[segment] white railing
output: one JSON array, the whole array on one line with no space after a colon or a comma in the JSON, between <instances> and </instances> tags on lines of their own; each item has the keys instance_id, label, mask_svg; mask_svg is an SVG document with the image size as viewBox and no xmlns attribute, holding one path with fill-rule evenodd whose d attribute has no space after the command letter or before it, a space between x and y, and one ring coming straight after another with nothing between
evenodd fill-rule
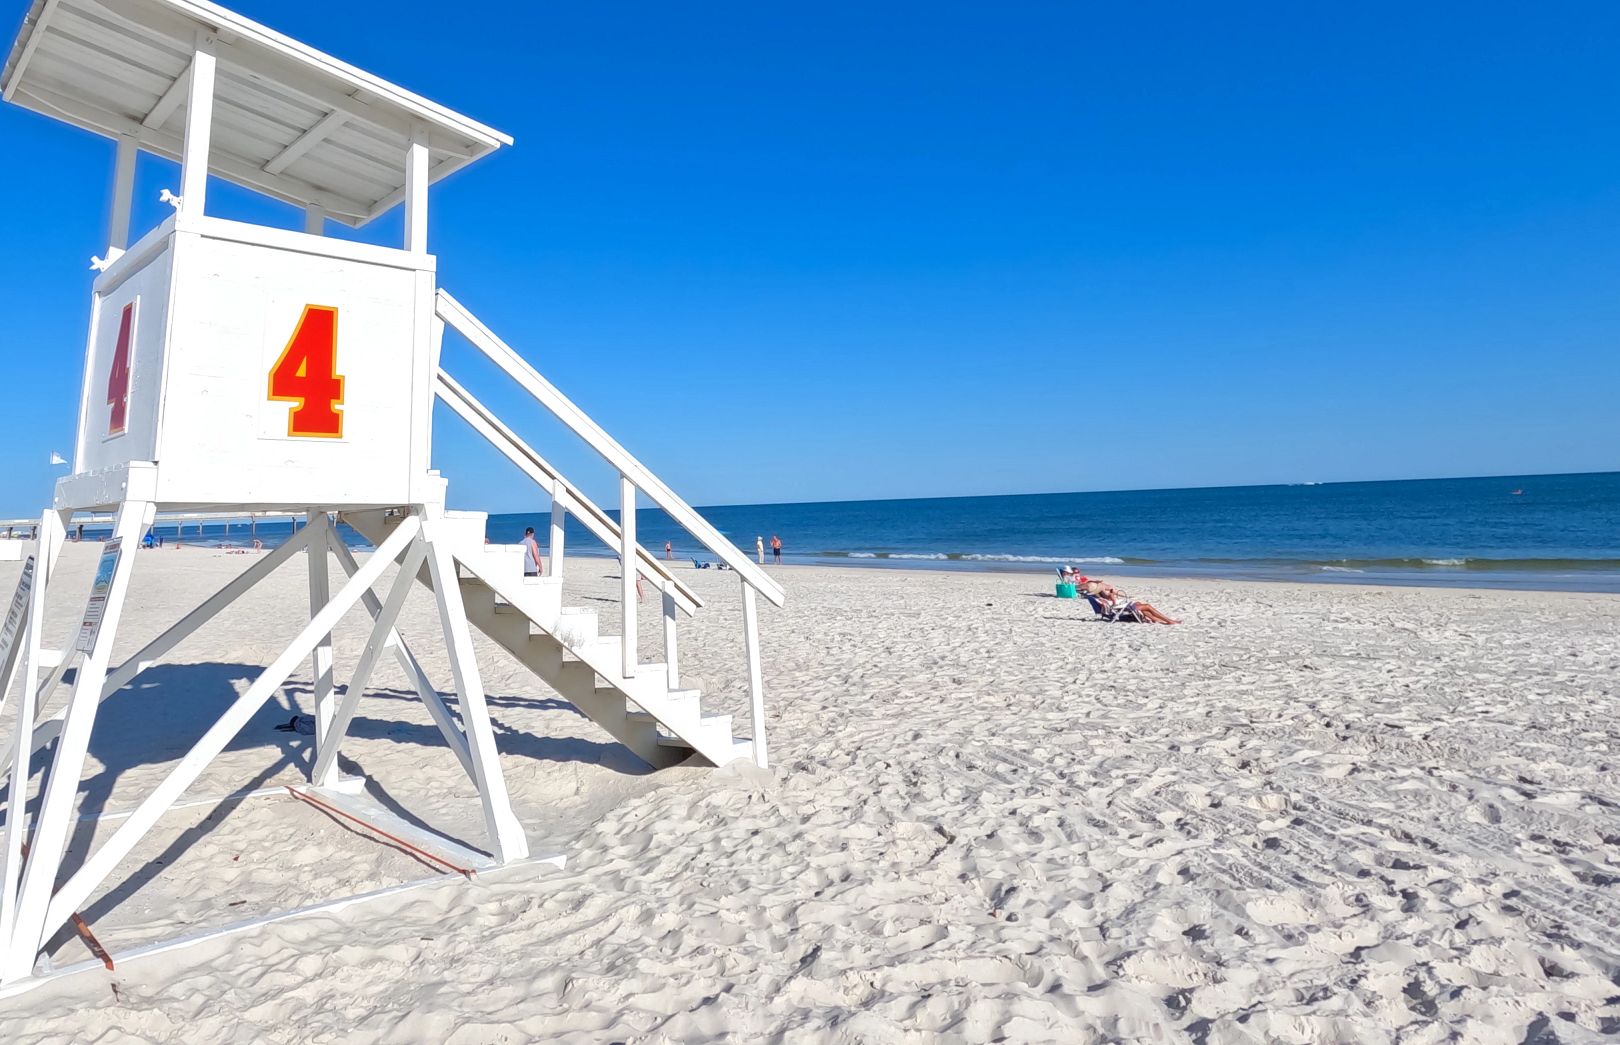
<instances>
[{"instance_id":1,"label":"white railing","mask_svg":"<svg viewBox=\"0 0 1620 1045\"><path fill-rule=\"evenodd\" d=\"M622 669L626 681L637 676L637 574L651 580L663 601L664 644L669 688L678 687L676 608L693 612L702 602L636 541L636 501L641 494L740 577L754 761L767 766L762 676L757 617L757 594L779 607L786 601L782 587L724 536L446 291L437 291L436 316L458 332L616 470L619 478L620 510L616 524L445 372L439 370L435 387L437 396L553 497L552 575L561 575L562 525L568 511L574 511L597 538L618 552L621 562L621 599L623 616Z\"/></svg>"},{"instance_id":2,"label":"white railing","mask_svg":"<svg viewBox=\"0 0 1620 1045\"><path fill-rule=\"evenodd\" d=\"M603 544L617 552L621 550L619 526L612 516L598 506L448 374L440 370L436 378L436 395L452 410L552 497L550 554L556 560L551 571L553 576L561 576L564 545L562 534L567 515L571 513ZM667 566L646 549L638 546L636 561L639 572L660 589L666 584L674 584L678 608L690 615L703 605L702 599L686 585L670 573Z\"/></svg>"}]
</instances>

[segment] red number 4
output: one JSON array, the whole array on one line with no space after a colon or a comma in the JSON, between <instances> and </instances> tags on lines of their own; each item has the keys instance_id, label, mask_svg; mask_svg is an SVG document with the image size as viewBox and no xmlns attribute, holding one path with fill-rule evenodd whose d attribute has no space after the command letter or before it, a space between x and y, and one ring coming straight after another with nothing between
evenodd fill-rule
<instances>
[{"instance_id":1,"label":"red number 4","mask_svg":"<svg viewBox=\"0 0 1620 1045\"><path fill-rule=\"evenodd\" d=\"M108 436L123 434L127 429L131 366L130 361L135 302L129 302L122 310L118 335L109 373L106 400L110 408L108 430Z\"/></svg>"},{"instance_id":2,"label":"red number 4","mask_svg":"<svg viewBox=\"0 0 1620 1045\"><path fill-rule=\"evenodd\" d=\"M294 402L288 416L288 436L300 437L342 438L344 413L339 409L344 402L345 378L336 372L337 308L328 306L306 305L291 338L269 373L269 400Z\"/></svg>"}]
</instances>

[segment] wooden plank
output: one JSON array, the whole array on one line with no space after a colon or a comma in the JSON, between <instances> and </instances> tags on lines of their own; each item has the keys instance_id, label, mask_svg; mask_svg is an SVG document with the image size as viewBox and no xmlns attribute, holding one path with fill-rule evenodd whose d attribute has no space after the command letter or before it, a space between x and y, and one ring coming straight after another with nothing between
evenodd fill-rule
<instances>
[{"instance_id":1,"label":"wooden plank","mask_svg":"<svg viewBox=\"0 0 1620 1045\"><path fill-rule=\"evenodd\" d=\"M137 543L151 516L151 503L126 500L120 507L113 535L122 542L123 551L115 564L105 598L99 629L78 676L37 814L31 840L31 856L23 870L12 937L0 944L6 948L0 981L11 981L28 975L43 944L83 901L68 904L55 924L48 925L52 892L66 847L74 799L77 795L132 570L138 556Z\"/></svg>"},{"instance_id":2,"label":"wooden plank","mask_svg":"<svg viewBox=\"0 0 1620 1045\"><path fill-rule=\"evenodd\" d=\"M421 541L415 541L407 552L383 606L374 616L373 628L342 699L327 724L317 723L317 741L318 755L310 778L318 787L325 787L336 781L336 757L363 696L378 658L387 646L389 637L394 634L396 621L423 561L425 549ZM326 556L321 556L323 567Z\"/></svg>"},{"instance_id":3,"label":"wooden plank","mask_svg":"<svg viewBox=\"0 0 1620 1045\"><path fill-rule=\"evenodd\" d=\"M349 118L348 114L334 111L329 113L316 124L297 138L262 167L265 171L272 174L279 174L288 166L315 146L325 140L329 134Z\"/></svg>"},{"instance_id":4,"label":"wooden plank","mask_svg":"<svg viewBox=\"0 0 1620 1045\"><path fill-rule=\"evenodd\" d=\"M28 38L0 93L0 98L6 101L11 101L25 73L29 71L32 57L39 47L50 19L59 6L59 0L46 0L39 16L28 30Z\"/></svg>"},{"instance_id":5,"label":"wooden plank","mask_svg":"<svg viewBox=\"0 0 1620 1045\"><path fill-rule=\"evenodd\" d=\"M306 130L307 124L263 113L248 103L249 99L238 93L227 89L216 89L215 133L224 130L253 139L251 146L241 152L246 159L263 155L267 159L292 142Z\"/></svg>"},{"instance_id":6,"label":"wooden plank","mask_svg":"<svg viewBox=\"0 0 1620 1045\"><path fill-rule=\"evenodd\" d=\"M636 676L638 654L637 645L637 577L636 562L638 546L636 538L637 521L636 502L636 486L628 476L620 475L620 514L619 518L621 578L620 594L623 620L622 651L623 678L633 680Z\"/></svg>"},{"instance_id":7,"label":"wooden plank","mask_svg":"<svg viewBox=\"0 0 1620 1045\"><path fill-rule=\"evenodd\" d=\"M33 106L113 138L128 135L135 137L146 151L176 161L182 156L183 144L179 136L163 130L143 127L137 120L30 84L23 92ZM213 169L222 177L269 196L302 207L312 202L323 207L334 218L360 224L368 219L369 205L317 187L285 173L274 178L267 175L256 165L247 165L227 157L215 155L212 159Z\"/></svg>"},{"instance_id":8,"label":"wooden plank","mask_svg":"<svg viewBox=\"0 0 1620 1045\"><path fill-rule=\"evenodd\" d=\"M768 768L762 671L755 592L752 586L744 582L742 588L744 627L744 638L747 662L752 736L752 748L756 764L761 768Z\"/></svg>"},{"instance_id":9,"label":"wooden plank","mask_svg":"<svg viewBox=\"0 0 1620 1045\"><path fill-rule=\"evenodd\" d=\"M389 562L417 535L419 525L414 517L408 517L295 639L227 710L122 824L55 893L35 944L36 950L79 907L175 801L280 686L295 667L377 579Z\"/></svg>"},{"instance_id":10,"label":"wooden plank","mask_svg":"<svg viewBox=\"0 0 1620 1045\"><path fill-rule=\"evenodd\" d=\"M334 659L332 638L329 632L317 640L311 654L312 696L316 733L317 760L310 781L317 786L328 787L337 784L335 761L328 759L323 762L319 756L324 755L323 739L330 734L330 726L334 718ZM330 600L329 539L332 523L326 512L311 509L306 516L306 555L310 620L314 619Z\"/></svg>"},{"instance_id":11,"label":"wooden plank","mask_svg":"<svg viewBox=\"0 0 1620 1045\"><path fill-rule=\"evenodd\" d=\"M231 54L220 56L270 79L298 79L300 92L314 97L316 92L335 94L363 92L376 102L367 106L376 112L373 122L397 122L404 131L413 123L424 121L491 148L512 144L510 136L223 8L180 0L75 0L110 21L129 26L143 36L154 32L184 42L199 28L211 28L228 37Z\"/></svg>"},{"instance_id":12,"label":"wooden plank","mask_svg":"<svg viewBox=\"0 0 1620 1045\"><path fill-rule=\"evenodd\" d=\"M438 181L467 162L457 157L447 157L429 166L428 180L430 184ZM370 218L376 218L387 212L405 199L405 189L402 187L379 199L370 209Z\"/></svg>"},{"instance_id":13,"label":"wooden plank","mask_svg":"<svg viewBox=\"0 0 1620 1045\"><path fill-rule=\"evenodd\" d=\"M115 160L114 181L108 235L109 256L114 251L123 252L128 244L138 145L135 139L126 136L118 139Z\"/></svg>"},{"instance_id":14,"label":"wooden plank","mask_svg":"<svg viewBox=\"0 0 1620 1045\"><path fill-rule=\"evenodd\" d=\"M558 483L553 486L553 497L547 549L549 576L560 580L564 575L565 547L565 524L568 511L566 496L558 487L562 485Z\"/></svg>"},{"instance_id":15,"label":"wooden plank","mask_svg":"<svg viewBox=\"0 0 1620 1045\"><path fill-rule=\"evenodd\" d=\"M437 727L471 779L476 782L476 773L465 737L403 638L394 630L388 634L398 663L426 706ZM353 554L343 542L334 538L331 543L331 551L347 574L352 576L358 567ZM375 619L383 606L375 594L369 590L362 598L368 612Z\"/></svg>"},{"instance_id":16,"label":"wooden plank","mask_svg":"<svg viewBox=\"0 0 1620 1045\"><path fill-rule=\"evenodd\" d=\"M666 684L669 690L674 691L680 689L680 678L678 664L678 642L675 594L672 582L666 581L660 594L662 607L664 631L664 654L667 672Z\"/></svg>"},{"instance_id":17,"label":"wooden plank","mask_svg":"<svg viewBox=\"0 0 1620 1045\"><path fill-rule=\"evenodd\" d=\"M34 59L30 75L14 100L23 99L42 90L53 90L61 96L79 98L85 102L138 121L158 100L160 92L143 93L131 88L119 89L117 85L105 79L83 81L82 69L53 54L42 52Z\"/></svg>"},{"instance_id":18,"label":"wooden plank","mask_svg":"<svg viewBox=\"0 0 1620 1045\"><path fill-rule=\"evenodd\" d=\"M406 171L405 190L405 216L404 246L407 251L426 253L428 240L428 209L429 153L427 133L418 129L413 135L404 155Z\"/></svg>"},{"instance_id":19,"label":"wooden plank","mask_svg":"<svg viewBox=\"0 0 1620 1045\"><path fill-rule=\"evenodd\" d=\"M444 518L430 516L425 535L428 547L428 563L466 735L491 846L498 862L504 864L528 856L527 838L511 807L483 688ZM429 511L443 510L430 505Z\"/></svg>"},{"instance_id":20,"label":"wooden plank","mask_svg":"<svg viewBox=\"0 0 1620 1045\"><path fill-rule=\"evenodd\" d=\"M498 863L487 854L407 820L383 806L368 795L318 788L295 787L291 790L304 792L368 825L395 836L453 866L478 871L493 869Z\"/></svg>"},{"instance_id":21,"label":"wooden plank","mask_svg":"<svg viewBox=\"0 0 1620 1045\"><path fill-rule=\"evenodd\" d=\"M45 36L38 53L42 58L47 55L102 80L111 81L123 87L161 96L173 81L171 77L129 60L121 54L112 54L58 31L53 28Z\"/></svg>"},{"instance_id":22,"label":"wooden plank","mask_svg":"<svg viewBox=\"0 0 1620 1045\"><path fill-rule=\"evenodd\" d=\"M100 18L93 12L65 5L52 16L52 27L103 50L121 55L171 79L177 78L190 66L190 44L180 47L167 40L147 34L138 34Z\"/></svg>"},{"instance_id":23,"label":"wooden plank","mask_svg":"<svg viewBox=\"0 0 1620 1045\"><path fill-rule=\"evenodd\" d=\"M217 63L212 38L199 38L188 78L185 127L181 163L181 208L186 215L202 216L205 209L214 105L214 86Z\"/></svg>"}]
</instances>

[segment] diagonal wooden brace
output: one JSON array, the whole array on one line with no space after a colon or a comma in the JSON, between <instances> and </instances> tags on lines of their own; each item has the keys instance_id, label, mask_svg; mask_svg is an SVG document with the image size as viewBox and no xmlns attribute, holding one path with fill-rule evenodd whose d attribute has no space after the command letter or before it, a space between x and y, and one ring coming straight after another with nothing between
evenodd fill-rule
<instances>
[{"instance_id":1,"label":"diagonal wooden brace","mask_svg":"<svg viewBox=\"0 0 1620 1045\"><path fill-rule=\"evenodd\" d=\"M337 748L346 735L369 681L378 656L384 648L406 598L415 582L414 574L421 566L425 553L423 543L418 539L408 550L386 600L375 617L372 632L357 664L352 678L318 747L318 755L310 777L317 786L335 776Z\"/></svg>"},{"instance_id":2,"label":"diagonal wooden brace","mask_svg":"<svg viewBox=\"0 0 1620 1045\"><path fill-rule=\"evenodd\" d=\"M380 576L387 565L414 539L421 525L418 517L410 515L258 678L241 697L236 700L160 784L52 896L41 930L32 944L36 953L137 843L288 677L299 661L307 656Z\"/></svg>"},{"instance_id":3,"label":"diagonal wooden brace","mask_svg":"<svg viewBox=\"0 0 1620 1045\"><path fill-rule=\"evenodd\" d=\"M391 628L386 642L393 650L397 661L427 708L436 725L470 778L477 781L466 737L406 643L395 627ZM334 536L333 553L346 573L352 576L358 567L351 551ZM381 612L381 602L373 592L368 591L363 597L365 606L375 620Z\"/></svg>"}]
</instances>

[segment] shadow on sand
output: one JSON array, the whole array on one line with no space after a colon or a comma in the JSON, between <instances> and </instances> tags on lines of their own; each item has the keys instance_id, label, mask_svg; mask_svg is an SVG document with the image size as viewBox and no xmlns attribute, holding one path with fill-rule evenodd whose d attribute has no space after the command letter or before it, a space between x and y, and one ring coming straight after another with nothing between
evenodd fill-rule
<instances>
[{"instance_id":1,"label":"shadow on sand","mask_svg":"<svg viewBox=\"0 0 1620 1045\"><path fill-rule=\"evenodd\" d=\"M89 751L89 772L79 786L80 801L58 879L60 883L82 866L89 854L99 818L128 811L108 809L118 780L142 766L161 766L181 759L264 669L256 664L201 663L153 666L99 706ZM81 912L91 924L135 895L186 850L223 825L255 789L307 779L314 755L314 737L276 730L294 713L312 711L308 684L285 686L265 702L222 752L263 751L262 763L209 810L204 818L127 876L114 875L114 887ZM538 736L502 721L502 709L549 711L584 717L572 704L556 698L489 694L486 698L502 756L597 765L623 775L640 776L652 769L622 745L572 737ZM369 688L347 737L437 749L448 765L456 762L444 738L432 724L365 716L364 712L393 702L421 704L415 691ZM452 837L417 816L354 758L340 756L340 769L347 775L367 776L367 795L396 815L422 829L484 853L481 823L467 825L477 841ZM29 816L37 815L47 776L43 768L54 753L53 744L32 758L32 775L40 778L27 805ZM389 844L334 818L334 822L383 845ZM459 717L455 695L440 693L446 704ZM52 950L73 933L70 928L52 942ZM128 799L133 804L150 792L145 788ZM58 706L66 697L59 691L51 706ZM471 780L466 781L467 794L475 793ZM11 815L4 809L0 824Z\"/></svg>"}]
</instances>

